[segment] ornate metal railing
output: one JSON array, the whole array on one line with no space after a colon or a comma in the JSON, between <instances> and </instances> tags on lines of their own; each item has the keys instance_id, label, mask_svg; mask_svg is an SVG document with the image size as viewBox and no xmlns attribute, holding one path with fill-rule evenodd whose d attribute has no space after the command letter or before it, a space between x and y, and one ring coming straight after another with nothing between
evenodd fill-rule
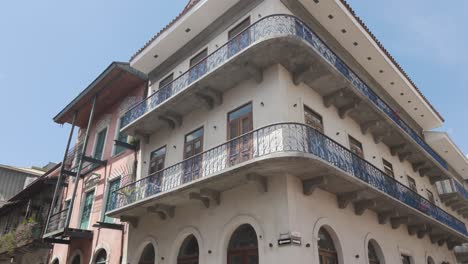
<instances>
[{"instance_id":1,"label":"ornate metal railing","mask_svg":"<svg viewBox=\"0 0 468 264\"><path fill-rule=\"evenodd\" d=\"M367 85L314 33L312 29L296 17L285 15L272 15L264 18L258 21L232 39L173 81L152 94L147 98L126 112L123 119L123 126L126 126L133 122L140 117L149 112L181 91L184 90L197 80L227 62L230 58L244 50L248 47L257 42L271 38L284 36L293 37L297 37L311 45L314 51L318 53L349 81L353 84L354 88L367 98L381 111L403 130L420 146L444 168L448 169L446 161L442 158L407 124L400 118L398 114Z\"/></svg>"},{"instance_id":2,"label":"ornate metal railing","mask_svg":"<svg viewBox=\"0 0 468 264\"><path fill-rule=\"evenodd\" d=\"M447 179L449 180L440 181L436 183L437 188L438 192L440 195L457 193L462 197L468 201L468 192L462 184L461 185L458 181L451 179Z\"/></svg>"},{"instance_id":3,"label":"ornate metal railing","mask_svg":"<svg viewBox=\"0 0 468 264\"><path fill-rule=\"evenodd\" d=\"M232 167L254 159L274 154L300 153L311 154L327 163L336 167L382 192L450 227L467 236L465 224L410 189L365 160L354 154L346 148L313 128L303 124L293 123L284 123L267 126L248 133L158 172L121 188L115 191L113 196L115 200L111 204L111 211L123 207L190 183L225 171Z\"/></svg>"},{"instance_id":4,"label":"ornate metal railing","mask_svg":"<svg viewBox=\"0 0 468 264\"><path fill-rule=\"evenodd\" d=\"M48 234L63 230L65 227L66 219L68 211L68 208L49 216L51 217L47 226L47 230L45 230L44 234Z\"/></svg>"}]
</instances>

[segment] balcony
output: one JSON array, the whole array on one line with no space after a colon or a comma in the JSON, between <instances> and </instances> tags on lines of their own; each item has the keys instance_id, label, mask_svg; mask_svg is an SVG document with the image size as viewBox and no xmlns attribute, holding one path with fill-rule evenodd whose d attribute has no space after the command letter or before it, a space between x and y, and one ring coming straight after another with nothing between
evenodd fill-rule
<instances>
[{"instance_id":1,"label":"balcony","mask_svg":"<svg viewBox=\"0 0 468 264\"><path fill-rule=\"evenodd\" d=\"M109 216L132 220L145 215L156 206L171 204L170 208L186 201L185 194L189 194L190 199L200 199L209 207L209 201L205 198L217 193L233 188L247 181L263 182L269 178L287 171L303 180L304 194L310 194L311 189L319 187L338 196L339 207L344 208L350 203L354 203L356 214L361 214L367 209L377 212L380 224L391 222L393 228L397 228L403 223L408 224L408 232L423 237L427 232L435 244L445 241L452 247L457 243L467 241L468 232L464 223L411 190L368 162L357 156L344 147L311 127L296 123L282 123L261 128L243 135L216 147L121 188L115 191ZM212 194L202 192L205 190L212 190Z\"/></svg>"},{"instance_id":2,"label":"balcony","mask_svg":"<svg viewBox=\"0 0 468 264\"><path fill-rule=\"evenodd\" d=\"M124 116L124 131L130 134L147 136L164 127L174 127L183 123L183 116L199 107L202 101L209 108L221 103L223 93L241 81L253 77L258 81L262 81L262 70L273 64L281 64L291 72L295 85L303 82L323 96L324 104L328 107L332 105L338 108L340 117L349 116L361 125L363 133L371 133L376 143L382 142L391 147L392 155L398 156L401 161L407 160L413 164L414 171L430 178L431 182L449 178L447 163L382 99L366 84L304 23L297 18L286 15L275 15L261 19L174 80L126 112Z\"/></svg>"},{"instance_id":3,"label":"balcony","mask_svg":"<svg viewBox=\"0 0 468 264\"><path fill-rule=\"evenodd\" d=\"M66 239L74 239L72 238L81 239L90 239L93 235L92 231L72 228L66 226L66 222L67 214L70 208L68 208L53 214L50 217L49 222L47 226L47 230L45 230L43 238L49 242L65 244L69 243Z\"/></svg>"},{"instance_id":4,"label":"balcony","mask_svg":"<svg viewBox=\"0 0 468 264\"><path fill-rule=\"evenodd\" d=\"M452 179L448 180L441 181L436 183L437 188L441 201L466 218L468 218L468 193L464 186L458 182Z\"/></svg>"}]
</instances>

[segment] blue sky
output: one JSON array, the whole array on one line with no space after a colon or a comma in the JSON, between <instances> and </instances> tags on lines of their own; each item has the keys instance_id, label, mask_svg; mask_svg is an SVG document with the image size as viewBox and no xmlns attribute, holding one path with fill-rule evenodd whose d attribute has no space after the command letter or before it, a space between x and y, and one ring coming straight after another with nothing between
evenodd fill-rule
<instances>
[{"instance_id":1,"label":"blue sky","mask_svg":"<svg viewBox=\"0 0 468 264\"><path fill-rule=\"evenodd\" d=\"M0 3L0 112L2 123L0 131L1 144L0 163L21 166L42 165L50 161L61 161L69 128L55 124L51 119L57 113L113 61L125 61L183 8L187 0L95 1L88 0L74 1L53 0L49 1L15 0ZM468 73L468 54L462 47L468 47L468 35L464 27L468 22L468 2L457 0L449 6L442 1L428 3L422 0L363 1L349 0L352 6L410 75L424 93L447 120L444 127L461 147L464 152L468 153L468 121L466 114L468 99Z\"/></svg>"}]
</instances>

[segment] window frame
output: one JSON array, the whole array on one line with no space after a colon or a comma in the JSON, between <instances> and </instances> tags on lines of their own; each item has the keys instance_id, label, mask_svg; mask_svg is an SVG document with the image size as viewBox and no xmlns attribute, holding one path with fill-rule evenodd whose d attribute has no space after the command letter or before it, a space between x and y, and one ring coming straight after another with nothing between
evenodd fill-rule
<instances>
[{"instance_id":1,"label":"window frame","mask_svg":"<svg viewBox=\"0 0 468 264\"><path fill-rule=\"evenodd\" d=\"M233 39L252 25L251 16L247 16L247 17L243 19L239 22L234 25L233 27L228 30L228 41L232 40ZM248 21L248 25L243 28L242 27L242 25L247 21ZM232 32L236 32L238 33L232 34ZM242 28L241 30L238 29Z\"/></svg>"},{"instance_id":2,"label":"window frame","mask_svg":"<svg viewBox=\"0 0 468 264\"><path fill-rule=\"evenodd\" d=\"M190 58L189 63L189 67L190 69L197 65L207 58L209 54L208 53L208 49L209 48L205 47L195 55ZM200 55L204 54L205 52L205 56L198 58ZM198 59L198 61L194 62L194 61Z\"/></svg>"},{"instance_id":3,"label":"window frame","mask_svg":"<svg viewBox=\"0 0 468 264\"><path fill-rule=\"evenodd\" d=\"M167 75L158 82L158 89L159 91L162 87L163 88L168 85L172 82L174 81L174 72L171 72L171 73ZM165 82L170 79L172 79L166 83L165 83ZM162 85L164 83L166 84Z\"/></svg>"},{"instance_id":4,"label":"window frame","mask_svg":"<svg viewBox=\"0 0 468 264\"><path fill-rule=\"evenodd\" d=\"M77 229L85 230L89 230L90 228L91 222L91 218L92 214L95 204L96 191L97 189L95 185L94 187L87 189L83 192L84 194L81 200L80 210L79 217L79 228ZM87 229L81 229L82 218L83 216L85 203L86 197L86 195L91 192L93 192L93 196L89 219L88 226L85 228Z\"/></svg>"},{"instance_id":5,"label":"window frame","mask_svg":"<svg viewBox=\"0 0 468 264\"><path fill-rule=\"evenodd\" d=\"M205 145L205 133L204 126L203 125L189 132L184 135L184 141L183 156L183 160L185 160L192 157L204 152L205 148L204 143ZM194 140L187 141L187 137L192 134L198 131L198 130L202 130L203 132L201 138L201 146L202 150L200 153L193 155L189 156L191 157L186 157L186 149L187 143L192 143Z\"/></svg>"},{"instance_id":6,"label":"window frame","mask_svg":"<svg viewBox=\"0 0 468 264\"><path fill-rule=\"evenodd\" d=\"M125 147L121 152L117 153L118 146L115 143L115 141L119 139L120 130L121 130L122 119L124 116L125 115L122 115L118 116L115 128L114 142L112 150L112 157L114 157L126 152L126 151ZM128 143L128 138L129 136L127 134L127 142L125 143Z\"/></svg>"},{"instance_id":7,"label":"window frame","mask_svg":"<svg viewBox=\"0 0 468 264\"><path fill-rule=\"evenodd\" d=\"M324 126L324 121L323 116L313 109L305 104L303 104L303 116L304 124L308 125L318 130L323 134L324 134L325 127ZM314 126L310 125L307 123L306 114L307 112L311 112L313 116L318 117L319 121L320 119L321 129L319 129Z\"/></svg>"},{"instance_id":8,"label":"window frame","mask_svg":"<svg viewBox=\"0 0 468 264\"><path fill-rule=\"evenodd\" d=\"M395 177L395 172L393 166L393 164L386 159L384 158L382 158L383 171L389 176L393 177L394 179ZM389 169L391 172L391 174L388 174L387 171L387 167L389 167ZM388 165L386 164L387 162L388 164Z\"/></svg>"},{"instance_id":9,"label":"window frame","mask_svg":"<svg viewBox=\"0 0 468 264\"><path fill-rule=\"evenodd\" d=\"M432 204L436 205L436 200L433 192L426 188L426 192L427 198Z\"/></svg>"},{"instance_id":10,"label":"window frame","mask_svg":"<svg viewBox=\"0 0 468 264\"><path fill-rule=\"evenodd\" d=\"M166 168L165 163L166 163L167 149L168 151L167 145L164 145L150 152L149 155L148 173L148 175L152 175L152 174L157 172L157 169L155 172L151 173L151 172L152 154L159 151L163 149L165 149L164 158L164 168Z\"/></svg>"},{"instance_id":11,"label":"window frame","mask_svg":"<svg viewBox=\"0 0 468 264\"><path fill-rule=\"evenodd\" d=\"M101 210L101 214L100 221L106 223L107 223L105 220L106 216L108 199L110 198L110 189L111 183L115 182L116 181L120 181L120 184L118 185L121 185L122 176L118 176L107 180L106 182L105 191L104 197L103 210ZM114 218L111 223L115 223L116 219Z\"/></svg>"},{"instance_id":12,"label":"window frame","mask_svg":"<svg viewBox=\"0 0 468 264\"><path fill-rule=\"evenodd\" d=\"M92 157L97 159L100 160L104 160L106 147L107 139L109 132L109 125L107 125L95 133L93 148ZM100 133L104 131L105 129L106 131L104 138L102 153L101 157L99 159L95 157L96 152L97 148L97 144L98 136Z\"/></svg>"},{"instance_id":13,"label":"window frame","mask_svg":"<svg viewBox=\"0 0 468 264\"><path fill-rule=\"evenodd\" d=\"M408 175L406 175L407 179L408 187L410 189L416 193L418 193L417 185L415 179L412 177Z\"/></svg>"},{"instance_id":14,"label":"window frame","mask_svg":"<svg viewBox=\"0 0 468 264\"><path fill-rule=\"evenodd\" d=\"M349 150L354 154L359 157L363 159L365 159L364 148L362 142L358 140L354 137L348 134L348 140ZM359 144L358 146L361 151L361 153L359 154L354 152L352 146L356 145L352 143L354 143L354 142Z\"/></svg>"}]
</instances>

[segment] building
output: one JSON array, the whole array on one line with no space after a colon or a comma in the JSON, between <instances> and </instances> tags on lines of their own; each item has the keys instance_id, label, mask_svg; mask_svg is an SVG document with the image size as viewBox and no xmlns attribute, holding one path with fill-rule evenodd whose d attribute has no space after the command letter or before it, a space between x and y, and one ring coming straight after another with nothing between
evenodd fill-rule
<instances>
[{"instance_id":1,"label":"building","mask_svg":"<svg viewBox=\"0 0 468 264\"><path fill-rule=\"evenodd\" d=\"M140 78L134 87L144 87L143 100L117 116L112 105L120 104L128 93L100 93L98 99L87 89L82 97L88 108L75 122L85 136L77 170L62 167L62 175L85 177L67 187L74 192L55 192L62 205L51 217L49 226L56 226L47 237L56 243L51 263L169 263L174 264L211 263L244 264L267 263L455 263L464 261L468 239L466 224L468 209L465 181L468 177L468 161L446 133L431 131L444 123L442 117L344 0L191 0L177 17L132 57L129 65L149 78ZM93 129L101 113L113 113L112 118L121 120L112 136L122 134L139 140L139 147L127 154L136 160L135 178L112 188L109 182L113 175L109 155L112 143L102 144L100 129ZM116 261L115 246L98 241L112 236L100 234L103 215L126 223L120 249L122 258ZM100 165L91 172L100 184L94 197L83 187L90 176L82 175L81 168L84 162ZM78 107L68 106L55 121L73 123L71 116ZM98 105L100 99L110 103L94 113L91 101ZM93 145L108 147L96 156ZM58 221L65 214L65 224Z\"/></svg>"},{"instance_id":2,"label":"building","mask_svg":"<svg viewBox=\"0 0 468 264\"><path fill-rule=\"evenodd\" d=\"M47 241L54 244L50 257L50 263L120 263L125 258L123 250L127 228L117 220L105 216L106 209L110 207L114 199L110 194L122 184L127 184L135 179L135 168L137 160L135 154L138 147L138 143L119 130L123 124L121 120L125 110L142 100L147 81L146 76L130 67L127 63L113 62L85 89L53 119L58 124L71 124L71 130L53 199L53 209L50 214L46 231L43 237ZM71 147L72 140L74 136L75 128L79 129L75 145Z\"/></svg>"},{"instance_id":3,"label":"building","mask_svg":"<svg viewBox=\"0 0 468 264\"><path fill-rule=\"evenodd\" d=\"M47 217L52 200L52 196L58 175L58 165L56 165L41 176L37 178L24 189L18 192L0 207L0 263L16 263L21 264L40 263L47 264L51 245L41 239L47 219Z\"/></svg>"},{"instance_id":4,"label":"building","mask_svg":"<svg viewBox=\"0 0 468 264\"><path fill-rule=\"evenodd\" d=\"M33 181L37 178L44 173L44 171L37 169L22 168L13 166L3 165L0 164L0 206L7 201L16 194L22 190Z\"/></svg>"}]
</instances>

